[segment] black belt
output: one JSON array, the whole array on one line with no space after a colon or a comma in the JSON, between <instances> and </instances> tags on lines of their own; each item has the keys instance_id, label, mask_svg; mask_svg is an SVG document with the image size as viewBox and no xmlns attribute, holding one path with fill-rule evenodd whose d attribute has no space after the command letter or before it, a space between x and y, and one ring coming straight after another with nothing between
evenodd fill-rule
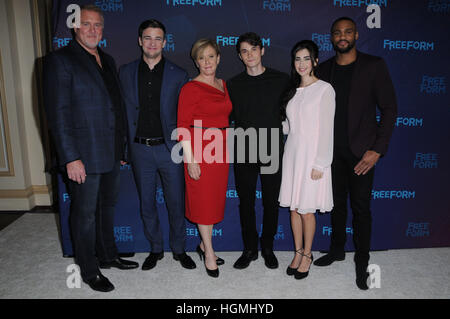
<instances>
[{"instance_id":1,"label":"black belt","mask_svg":"<svg viewBox=\"0 0 450 319\"><path fill-rule=\"evenodd\" d=\"M165 143L164 138L147 138L135 137L134 142L137 143L144 144L148 146L155 146L160 145Z\"/></svg>"},{"instance_id":2,"label":"black belt","mask_svg":"<svg viewBox=\"0 0 450 319\"><path fill-rule=\"evenodd\" d=\"M208 129L214 129L225 130L230 127L224 127L220 128L216 127L203 127L191 125L190 127L193 128Z\"/></svg>"}]
</instances>

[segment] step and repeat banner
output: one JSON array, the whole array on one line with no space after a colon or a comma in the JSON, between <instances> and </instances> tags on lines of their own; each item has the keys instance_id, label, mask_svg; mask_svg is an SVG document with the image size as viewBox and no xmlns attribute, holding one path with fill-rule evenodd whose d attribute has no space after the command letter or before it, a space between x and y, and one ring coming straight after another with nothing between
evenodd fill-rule
<instances>
[{"instance_id":1,"label":"step and repeat banner","mask_svg":"<svg viewBox=\"0 0 450 319\"><path fill-rule=\"evenodd\" d=\"M339 16L349 16L356 21L359 33L357 47L360 51L383 57L386 61L396 89L398 104L398 116L388 154L377 163L372 199L373 229L372 250L450 246L449 144L450 136L450 106L447 89L450 69L449 61L450 0L252 0L95 0L89 1L55 0L53 10L53 49L66 46L71 39L71 33L66 24L73 12L69 5L94 3L104 11L105 19L104 37L100 44L101 48L114 57L119 67L140 57L138 42L138 27L142 21L154 18L164 23L167 30L167 43L164 53L166 57L187 70L191 77L195 77L197 72L189 54L192 44L199 38L208 37L216 40L221 50L221 62L218 72L219 78L228 79L245 69L234 50L239 35L252 30L262 36L265 49L263 65L290 73L290 50L295 43L303 39L310 39L318 44L322 62L334 55L330 39L330 25ZM144 236L137 193L130 166L122 166L120 199L117 206L115 234L118 247L121 252L147 252L151 247ZM243 249L238 207L239 203L231 168L228 187L225 219L214 227L213 238L216 251ZM64 255L72 255L72 250L68 220L70 200L60 175L59 189L61 228ZM288 210L280 208L279 226L274 245L275 250L293 250L293 243ZM332 229L329 214L318 214L314 250L328 249ZM156 196L161 223L165 237L165 249L168 250L168 221L163 190L159 185ZM187 251L193 250L199 242L197 226L186 222ZM256 210L259 232L261 228L263 211L260 188L258 183ZM351 214L349 210L347 250L353 250Z\"/></svg>"}]
</instances>

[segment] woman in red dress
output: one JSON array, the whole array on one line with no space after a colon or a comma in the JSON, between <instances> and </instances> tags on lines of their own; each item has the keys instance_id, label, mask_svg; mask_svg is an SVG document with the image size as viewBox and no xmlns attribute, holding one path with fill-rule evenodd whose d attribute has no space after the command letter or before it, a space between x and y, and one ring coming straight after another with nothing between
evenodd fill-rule
<instances>
[{"instance_id":1,"label":"woman in red dress","mask_svg":"<svg viewBox=\"0 0 450 319\"><path fill-rule=\"evenodd\" d=\"M200 39L194 45L191 52L191 56L200 72L198 76L183 86L179 96L178 119L178 137L183 146L186 190L186 217L192 222L197 224L201 237L201 243L197 248L200 258L204 258L205 267L208 275L216 278L219 274L218 265L224 261L215 255L212 245L212 233L213 225L223 220L225 206L229 166L227 158L226 129L229 125L229 116L232 106L226 87L225 81L216 78L216 70L220 60L220 53L219 48L215 41L207 39Z\"/></svg>"}]
</instances>

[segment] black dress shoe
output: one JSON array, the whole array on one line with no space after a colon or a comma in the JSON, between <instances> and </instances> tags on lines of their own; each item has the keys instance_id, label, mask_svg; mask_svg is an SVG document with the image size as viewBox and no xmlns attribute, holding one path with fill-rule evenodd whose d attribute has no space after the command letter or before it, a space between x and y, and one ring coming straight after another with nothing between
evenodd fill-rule
<instances>
[{"instance_id":1,"label":"black dress shoe","mask_svg":"<svg viewBox=\"0 0 450 319\"><path fill-rule=\"evenodd\" d=\"M84 280L84 282L88 284L90 288L96 291L103 292L109 292L115 289L112 283L105 277L101 274L98 274L97 276L93 278L88 280Z\"/></svg>"},{"instance_id":2,"label":"black dress shoe","mask_svg":"<svg viewBox=\"0 0 450 319\"><path fill-rule=\"evenodd\" d=\"M368 290L369 288L367 282L370 275L369 274L367 271L367 266L364 266L356 265L356 284L359 289L364 290Z\"/></svg>"},{"instance_id":3,"label":"black dress shoe","mask_svg":"<svg viewBox=\"0 0 450 319\"><path fill-rule=\"evenodd\" d=\"M198 253L200 260L202 260L206 257L205 256L203 249L202 251L199 244L196 249L197 254ZM219 257L216 257L216 264L219 266L224 264L225 263L223 259Z\"/></svg>"},{"instance_id":4,"label":"black dress shoe","mask_svg":"<svg viewBox=\"0 0 450 319\"><path fill-rule=\"evenodd\" d=\"M157 261L162 259L164 256L164 252L158 253L154 253L152 252L145 260L142 266L142 270L149 270L155 267L157 263Z\"/></svg>"},{"instance_id":5,"label":"black dress shoe","mask_svg":"<svg viewBox=\"0 0 450 319\"><path fill-rule=\"evenodd\" d=\"M256 251L252 251L246 250L248 251L243 251L243 253L242 254L234 264L233 267L237 269L244 269L248 267L251 261L253 261L257 259L258 257L258 252Z\"/></svg>"},{"instance_id":6,"label":"black dress shoe","mask_svg":"<svg viewBox=\"0 0 450 319\"><path fill-rule=\"evenodd\" d=\"M314 265L319 266L328 266L332 264L333 262L337 261L341 261L345 260L345 253L339 254L337 254L329 253L321 257L314 262Z\"/></svg>"},{"instance_id":7,"label":"black dress shoe","mask_svg":"<svg viewBox=\"0 0 450 319\"><path fill-rule=\"evenodd\" d=\"M117 268L123 270L134 269L139 267L139 264L136 262L125 260L120 258L116 258L115 260L108 262L99 262L99 268L104 269Z\"/></svg>"},{"instance_id":8,"label":"black dress shoe","mask_svg":"<svg viewBox=\"0 0 450 319\"><path fill-rule=\"evenodd\" d=\"M173 258L181 263L182 267L186 268L187 269L194 269L196 268L196 264L195 263L190 256L188 256L185 252L181 254L173 254Z\"/></svg>"},{"instance_id":9,"label":"black dress shoe","mask_svg":"<svg viewBox=\"0 0 450 319\"><path fill-rule=\"evenodd\" d=\"M265 261L265 265L270 269L275 269L279 267L278 261L272 250L268 249L263 249L265 250L262 250L261 254Z\"/></svg>"}]
</instances>

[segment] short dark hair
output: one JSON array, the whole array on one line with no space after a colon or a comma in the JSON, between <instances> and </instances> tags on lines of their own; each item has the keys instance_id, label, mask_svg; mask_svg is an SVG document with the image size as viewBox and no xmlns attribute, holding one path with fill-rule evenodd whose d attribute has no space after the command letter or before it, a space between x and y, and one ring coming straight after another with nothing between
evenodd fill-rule
<instances>
[{"instance_id":1,"label":"short dark hair","mask_svg":"<svg viewBox=\"0 0 450 319\"><path fill-rule=\"evenodd\" d=\"M253 46L259 46L261 50L263 47L262 41L259 35L253 32L248 32L246 33L241 35L238 40L236 46L237 53L240 54L240 47L241 43L246 42Z\"/></svg>"},{"instance_id":2,"label":"short dark hair","mask_svg":"<svg viewBox=\"0 0 450 319\"><path fill-rule=\"evenodd\" d=\"M355 32L357 28L355 21L352 18L344 16L345 17L341 17L337 19L333 22L331 27L330 32L333 33L333 28L334 30L335 25L341 21L348 21L352 22L355 28Z\"/></svg>"},{"instance_id":3,"label":"short dark hair","mask_svg":"<svg viewBox=\"0 0 450 319\"><path fill-rule=\"evenodd\" d=\"M158 28L162 30L164 34L164 39L166 36L166 29L164 25L159 21L155 19L150 19L150 20L143 21L139 27L139 37L142 38L143 31L147 29L148 28Z\"/></svg>"}]
</instances>

